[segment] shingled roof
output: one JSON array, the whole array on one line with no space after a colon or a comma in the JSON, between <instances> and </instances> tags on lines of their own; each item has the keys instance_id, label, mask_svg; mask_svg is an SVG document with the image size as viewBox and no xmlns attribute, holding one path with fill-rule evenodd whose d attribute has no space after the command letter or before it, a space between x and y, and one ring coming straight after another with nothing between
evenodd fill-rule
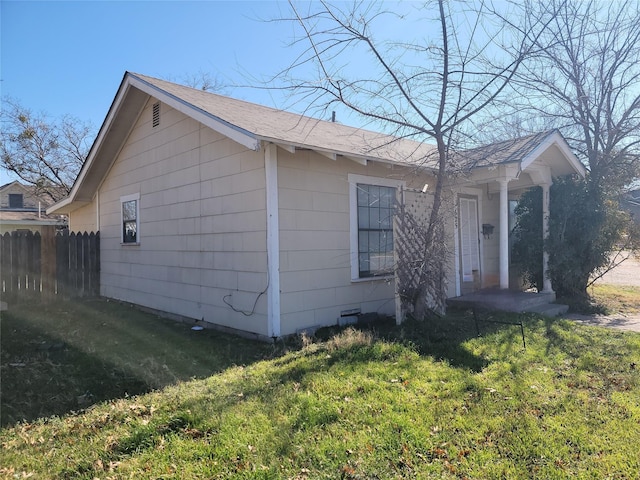
<instances>
[{"instance_id":1,"label":"shingled roof","mask_svg":"<svg viewBox=\"0 0 640 480\"><path fill-rule=\"evenodd\" d=\"M388 162L420 164L427 167L435 167L434 145L418 142L341 124L317 119L240 100L180 85L140 74L130 73L130 75L157 89L219 121L228 125L237 131L255 139L343 155Z\"/></svg>"},{"instance_id":2,"label":"shingled roof","mask_svg":"<svg viewBox=\"0 0 640 480\"><path fill-rule=\"evenodd\" d=\"M458 153L460 163L467 169L472 169L486 167L501 164L520 162L528 156L548 138L559 132L554 129L514 139L494 143L471 149L463 150Z\"/></svg>"},{"instance_id":3,"label":"shingled roof","mask_svg":"<svg viewBox=\"0 0 640 480\"><path fill-rule=\"evenodd\" d=\"M228 125L233 129L255 139L337 154L387 162L416 165L426 168L437 169L437 153L434 145L318 119L268 107L220 95L135 73L128 73L133 77L191 107L197 109L210 117ZM552 135L559 133L556 129L457 152L457 165L463 168L472 169L521 161Z\"/></svg>"},{"instance_id":4,"label":"shingled roof","mask_svg":"<svg viewBox=\"0 0 640 480\"><path fill-rule=\"evenodd\" d=\"M437 165L437 151L434 145L310 117L239 100L143 75L127 72L124 77L109 111L69 196L49 210L57 211L73 202L79 205L90 201L119 152L142 109L151 97L162 102L250 149L259 150L264 143L274 143L292 152L298 149L314 150L335 160L342 157L366 164L370 161L416 166L425 169L435 169ZM534 157L533 152L542 145L548 147L551 142L560 143L566 157L573 166L573 171L582 167L557 131L551 131L511 141L498 143L457 153L458 166L475 169L503 163L525 161Z\"/></svg>"}]
</instances>

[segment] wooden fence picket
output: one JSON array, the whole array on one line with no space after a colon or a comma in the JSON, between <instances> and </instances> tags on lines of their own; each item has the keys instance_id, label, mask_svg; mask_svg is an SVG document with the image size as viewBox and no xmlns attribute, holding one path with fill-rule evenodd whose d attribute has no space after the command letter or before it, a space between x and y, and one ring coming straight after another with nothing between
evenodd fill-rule
<instances>
[{"instance_id":1,"label":"wooden fence picket","mask_svg":"<svg viewBox=\"0 0 640 480\"><path fill-rule=\"evenodd\" d=\"M4 292L11 288L11 237L10 233L6 233L0 237L0 288L2 292Z\"/></svg>"},{"instance_id":2,"label":"wooden fence picket","mask_svg":"<svg viewBox=\"0 0 640 480\"><path fill-rule=\"evenodd\" d=\"M69 283L68 279L69 275L69 232L66 230L56 236L56 258L55 262L56 268L56 294L65 297L67 293L66 290Z\"/></svg>"},{"instance_id":3,"label":"wooden fence picket","mask_svg":"<svg viewBox=\"0 0 640 480\"><path fill-rule=\"evenodd\" d=\"M42 233L40 253L41 277L42 294L45 299L50 299L54 297L56 293L56 236L55 227L51 226L43 227Z\"/></svg>"},{"instance_id":4,"label":"wooden fence picket","mask_svg":"<svg viewBox=\"0 0 640 480\"><path fill-rule=\"evenodd\" d=\"M99 233L70 233L66 230L56 233L54 227L44 228L42 234L17 231L0 235L0 291L3 297L10 296L13 301L26 301L35 297L51 298L55 295L63 297L88 296L99 295L99 256L100 252L99 241Z\"/></svg>"},{"instance_id":5,"label":"wooden fence picket","mask_svg":"<svg viewBox=\"0 0 640 480\"><path fill-rule=\"evenodd\" d=\"M89 262L88 266L89 278L89 295L94 296L100 295L99 294L99 234L92 232L89 235Z\"/></svg>"}]
</instances>

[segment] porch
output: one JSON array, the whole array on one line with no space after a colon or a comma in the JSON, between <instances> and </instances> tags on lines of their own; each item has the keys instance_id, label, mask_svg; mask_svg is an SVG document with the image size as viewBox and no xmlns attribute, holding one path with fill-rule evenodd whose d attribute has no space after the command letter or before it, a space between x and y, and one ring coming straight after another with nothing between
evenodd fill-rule
<instances>
[{"instance_id":1,"label":"porch","mask_svg":"<svg viewBox=\"0 0 640 480\"><path fill-rule=\"evenodd\" d=\"M516 291L520 283L511 269L511 231L514 222L512 206L528 188L541 187L542 240L547 237L549 228L550 189L554 178L572 174L585 175L584 168L570 150L567 143L557 131L550 131L465 152L465 160L470 167L465 183L460 185L457 192L457 222L455 226L455 298L465 297L465 301L485 303L492 308L511 311L543 311L556 298L548 271L548 252L544 251L541 257L543 285L540 293L527 293Z\"/></svg>"},{"instance_id":2,"label":"porch","mask_svg":"<svg viewBox=\"0 0 640 480\"><path fill-rule=\"evenodd\" d=\"M555 300L555 292L526 292L494 288L480 290L461 296L449 298L447 301L448 307L471 309L500 310L514 312L530 312L552 317L559 316L567 312L569 307L566 305L553 303Z\"/></svg>"}]
</instances>

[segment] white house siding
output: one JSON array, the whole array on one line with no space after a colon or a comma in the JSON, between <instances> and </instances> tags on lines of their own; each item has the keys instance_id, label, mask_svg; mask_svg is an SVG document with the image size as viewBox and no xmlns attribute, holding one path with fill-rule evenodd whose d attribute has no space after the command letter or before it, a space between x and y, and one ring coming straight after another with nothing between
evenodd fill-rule
<instances>
[{"instance_id":1,"label":"white house siding","mask_svg":"<svg viewBox=\"0 0 640 480\"><path fill-rule=\"evenodd\" d=\"M342 311L357 308L364 312L377 312L390 315L395 312L393 280L374 280L353 282L351 278L350 255L349 173L387 179L391 178L422 186L425 182L411 175L407 170L376 164L365 166L344 158L334 161L312 151L299 151L294 154L278 149L278 164L280 247L281 330L283 334L289 334L308 327L336 324Z\"/></svg>"},{"instance_id":2,"label":"white house siding","mask_svg":"<svg viewBox=\"0 0 640 480\"><path fill-rule=\"evenodd\" d=\"M248 150L164 104L160 108L160 125L152 129L152 106L155 101L151 98L100 189L101 273L101 295L183 316L259 334L266 334L267 299L263 293L267 285L265 186L264 153ZM121 196L139 194L139 245L121 245Z\"/></svg>"},{"instance_id":3,"label":"white house siding","mask_svg":"<svg viewBox=\"0 0 640 480\"><path fill-rule=\"evenodd\" d=\"M487 195L486 190L483 199L481 216L479 220L481 229L483 224L490 224L494 226L493 234L489 237L483 236L483 248L482 252L483 256L483 260L482 284L483 288L494 287L499 286L499 240L500 236L499 215L499 193L495 193Z\"/></svg>"},{"instance_id":4,"label":"white house siding","mask_svg":"<svg viewBox=\"0 0 640 480\"><path fill-rule=\"evenodd\" d=\"M69 215L69 229L73 232L96 232L98 229L96 223L97 223L96 200L89 204L72 211Z\"/></svg>"}]
</instances>

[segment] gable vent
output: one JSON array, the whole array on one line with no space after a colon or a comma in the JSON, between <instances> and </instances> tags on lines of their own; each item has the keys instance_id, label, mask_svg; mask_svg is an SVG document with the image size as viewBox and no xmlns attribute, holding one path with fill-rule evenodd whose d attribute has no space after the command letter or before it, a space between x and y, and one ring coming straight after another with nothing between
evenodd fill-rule
<instances>
[{"instance_id":1,"label":"gable vent","mask_svg":"<svg viewBox=\"0 0 640 480\"><path fill-rule=\"evenodd\" d=\"M153 103L152 112L152 127L156 127L159 126L160 122L160 103L158 102L154 104Z\"/></svg>"}]
</instances>

